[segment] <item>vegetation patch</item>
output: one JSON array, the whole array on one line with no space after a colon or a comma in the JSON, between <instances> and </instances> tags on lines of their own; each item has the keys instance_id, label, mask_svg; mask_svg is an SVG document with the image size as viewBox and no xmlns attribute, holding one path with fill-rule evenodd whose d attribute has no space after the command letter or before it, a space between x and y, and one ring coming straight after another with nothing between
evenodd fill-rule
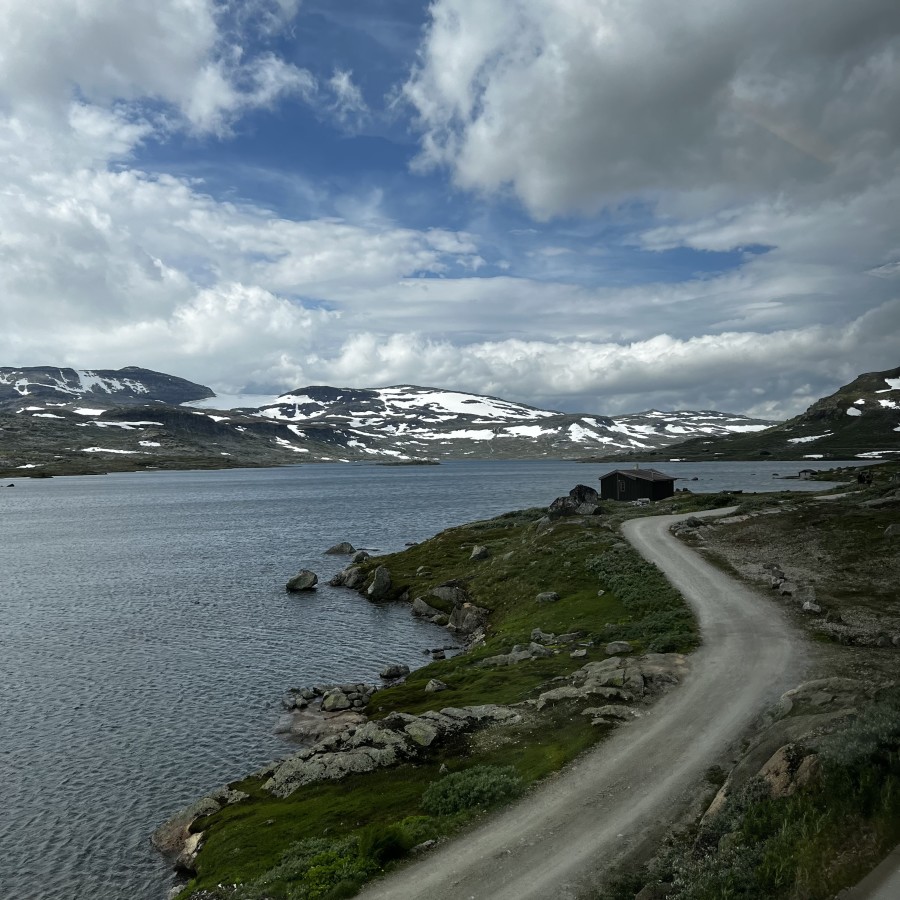
<instances>
[{"instance_id":1,"label":"vegetation patch","mask_svg":"<svg viewBox=\"0 0 900 900\"><path fill-rule=\"evenodd\" d=\"M775 900L825 900L844 888L853 885L900 840L900 699L893 695L872 705L850 724L821 740L816 747L821 764L819 776L792 796L773 798L765 782L754 778L735 797L729 798L722 812L667 849L644 871L622 875L608 888L594 895L603 900L631 900L644 885L655 885L658 897L667 900L711 900L766 897Z\"/></svg>"}]
</instances>

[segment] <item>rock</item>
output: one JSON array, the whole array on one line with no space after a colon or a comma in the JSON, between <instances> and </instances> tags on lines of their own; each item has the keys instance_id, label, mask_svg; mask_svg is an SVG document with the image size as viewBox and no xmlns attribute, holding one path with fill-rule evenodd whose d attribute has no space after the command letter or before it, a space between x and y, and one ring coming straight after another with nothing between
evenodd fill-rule
<instances>
[{"instance_id":1,"label":"rock","mask_svg":"<svg viewBox=\"0 0 900 900\"><path fill-rule=\"evenodd\" d=\"M477 544L473 549L469 558L475 561L486 559L490 557L490 552L488 548Z\"/></svg>"},{"instance_id":2,"label":"rock","mask_svg":"<svg viewBox=\"0 0 900 900\"><path fill-rule=\"evenodd\" d=\"M584 632L578 632L566 633L558 635L556 638L556 643L567 644L575 642L584 636Z\"/></svg>"},{"instance_id":3,"label":"rock","mask_svg":"<svg viewBox=\"0 0 900 900\"><path fill-rule=\"evenodd\" d=\"M489 613L487 609L481 608L466 602L463 606L455 607L449 618L447 625L448 629L463 635L472 635L486 624Z\"/></svg>"},{"instance_id":4,"label":"rock","mask_svg":"<svg viewBox=\"0 0 900 900\"><path fill-rule=\"evenodd\" d=\"M530 653L531 658L546 658L554 655L553 651L541 644L535 642L531 642L528 649Z\"/></svg>"},{"instance_id":5,"label":"rock","mask_svg":"<svg viewBox=\"0 0 900 900\"><path fill-rule=\"evenodd\" d=\"M887 526L884 532L884 537L887 539L892 539L900 537L900 524L896 523Z\"/></svg>"},{"instance_id":6,"label":"rock","mask_svg":"<svg viewBox=\"0 0 900 900\"><path fill-rule=\"evenodd\" d=\"M316 586L318 581L317 575L310 570L302 569L299 573L292 578L287 582L286 589L291 592L297 592L313 590Z\"/></svg>"},{"instance_id":7,"label":"rock","mask_svg":"<svg viewBox=\"0 0 900 900\"><path fill-rule=\"evenodd\" d=\"M792 596L797 591L797 587L794 583L787 581L783 581L778 586L779 593L783 596Z\"/></svg>"},{"instance_id":8,"label":"rock","mask_svg":"<svg viewBox=\"0 0 900 900\"><path fill-rule=\"evenodd\" d=\"M351 562L356 564L364 562L370 558L370 554L364 550L357 550L351 557Z\"/></svg>"},{"instance_id":9,"label":"rock","mask_svg":"<svg viewBox=\"0 0 900 900\"><path fill-rule=\"evenodd\" d=\"M196 874L195 866L196 860L205 838L205 834L201 832L189 834L184 843L182 850L173 862L173 868L178 872L189 875Z\"/></svg>"},{"instance_id":10,"label":"rock","mask_svg":"<svg viewBox=\"0 0 900 900\"><path fill-rule=\"evenodd\" d=\"M406 725L404 731L417 746L424 747L429 747L439 736L439 730L432 725L420 720L416 720Z\"/></svg>"},{"instance_id":11,"label":"rock","mask_svg":"<svg viewBox=\"0 0 900 900\"><path fill-rule=\"evenodd\" d=\"M196 819L216 812L222 807L222 803L210 796L206 796L182 810L154 831L151 836L151 844L160 852L169 857L174 858L181 854L186 842L190 836L190 826Z\"/></svg>"},{"instance_id":12,"label":"rock","mask_svg":"<svg viewBox=\"0 0 900 900\"><path fill-rule=\"evenodd\" d=\"M465 603L471 600L463 582L456 580L451 580L431 589L428 593L441 600L452 603L456 606L461 606Z\"/></svg>"},{"instance_id":13,"label":"rock","mask_svg":"<svg viewBox=\"0 0 900 900\"><path fill-rule=\"evenodd\" d=\"M323 697L321 707L324 712L335 712L351 708L352 702L342 690L335 689L326 693Z\"/></svg>"},{"instance_id":14,"label":"rock","mask_svg":"<svg viewBox=\"0 0 900 900\"><path fill-rule=\"evenodd\" d=\"M410 672L409 666L405 664L392 664L382 668L379 674L382 679L387 680L391 680L407 676Z\"/></svg>"},{"instance_id":15,"label":"rock","mask_svg":"<svg viewBox=\"0 0 900 900\"><path fill-rule=\"evenodd\" d=\"M530 635L532 642L539 642L543 644L550 644L556 642L556 636L551 633L545 633L539 628L534 628Z\"/></svg>"},{"instance_id":16,"label":"rock","mask_svg":"<svg viewBox=\"0 0 900 900\"><path fill-rule=\"evenodd\" d=\"M587 485L576 485L567 496L559 497L552 502L548 509L548 515L549 519L579 515L595 515L601 513L600 502L600 497L597 491Z\"/></svg>"},{"instance_id":17,"label":"rock","mask_svg":"<svg viewBox=\"0 0 900 900\"><path fill-rule=\"evenodd\" d=\"M367 596L372 600L376 601L384 599L390 591L392 584L390 573L386 566L378 566L375 571L372 581L367 589Z\"/></svg>"},{"instance_id":18,"label":"rock","mask_svg":"<svg viewBox=\"0 0 900 900\"><path fill-rule=\"evenodd\" d=\"M445 683L437 679L430 679L423 690L428 693L434 693L448 690L448 685Z\"/></svg>"},{"instance_id":19,"label":"rock","mask_svg":"<svg viewBox=\"0 0 900 900\"><path fill-rule=\"evenodd\" d=\"M441 611L431 606L422 598L419 597L413 600L411 608L412 614L419 617L434 618L444 615Z\"/></svg>"},{"instance_id":20,"label":"rock","mask_svg":"<svg viewBox=\"0 0 900 900\"><path fill-rule=\"evenodd\" d=\"M361 569L356 566L350 566L338 573L329 580L328 584L331 586L342 586L353 589L359 588L365 579Z\"/></svg>"},{"instance_id":21,"label":"rock","mask_svg":"<svg viewBox=\"0 0 900 900\"><path fill-rule=\"evenodd\" d=\"M560 597L558 593L550 591L538 593L535 599L539 603L547 603L559 601Z\"/></svg>"},{"instance_id":22,"label":"rock","mask_svg":"<svg viewBox=\"0 0 900 900\"><path fill-rule=\"evenodd\" d=\"M582 648L583 649L578 649L573 651L569 654L571 658L583 658L587 656L587 650Z\"/></svg>"},{"instance_id":23,"label":"rock","mask_svg":"<svg viewBox=\"0 0 900 900\"><path fill-rule=\"evenodd\" d=\"M802 611L811 614L817 615L822 612L822 608L818 604L810 600L808 600L802 604Z\"/></svg>"},{"instance_id":24,"label":"rock","mask_svg":"<svg viewBox=\"0 0 900 900\"><path fill-rule=\"evenodd\" d=\"M623 641L615 641L606 645L605 649L605 653L610 656L625 654L628 654L632 652L632 648L629 642Z\"/></svg>"},{"instance_id":25,"label":"rock","mask_svg":"<svg viewBox=\"0 0 900 900\"><path fill-rule=\"evenodd\" d=\"M350 542L344 541L334 545L325 551L326 554L335 555L348 555L353 554L357 551Z\"/></svg>"},{"instance_id":26,"label":"rock","mask_svg":"<svg viewBox=\"0 0 900 900\"><path fill-rule=\"evenodd\" d=\"M771 796L776 799L791 796L800 788L814 779L820 771L820 763L817 755L806 753L797 744L788 744L780 748L772 755L759 772L759 776L768 785Z\"/></svg>"}]
</instances>

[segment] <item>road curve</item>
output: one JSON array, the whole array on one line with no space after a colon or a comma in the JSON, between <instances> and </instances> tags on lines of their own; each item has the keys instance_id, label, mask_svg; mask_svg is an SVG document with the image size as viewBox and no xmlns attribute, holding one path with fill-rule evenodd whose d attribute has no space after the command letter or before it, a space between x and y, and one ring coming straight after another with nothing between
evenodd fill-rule
<instances>
[{"instance_id":1,"label":"road curve","mask_svg":"<svg viewBox=\"0 0 900 900\"><path fill-rule=\"evenodd\" d=\"M683 516L656 516L629 520L623 534L644 557L657 564L687 599L699 620L704 646L692 656L691 672L685 681L636 721L620 728L609 739L531 793L524 800L420 860L368 886L360 896L368 900L522 900L552 897L562 900L575 898L594 875L661 837L664 830L690 802L706 768L716 763L772 700L798 680L806 661L803 641L774 603L713 567L671 535L668 527Z\"/></svg>"}]
</instances>

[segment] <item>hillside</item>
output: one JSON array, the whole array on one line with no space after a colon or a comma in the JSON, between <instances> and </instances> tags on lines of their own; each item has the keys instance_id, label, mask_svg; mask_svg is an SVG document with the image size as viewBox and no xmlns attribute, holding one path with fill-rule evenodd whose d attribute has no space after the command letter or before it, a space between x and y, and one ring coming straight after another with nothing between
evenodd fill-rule
<instances>
[{"instance_id":1,"label":"hillside","mask_svg":"<svg viewBox=\"0 0 900 900\"><path fill-rule=\"evenodd\" d=\"M715 438L695 437L679 444L674 455L684 460L721 459L751 459L768 456L776 459L812 461L855 458L898 458L900 454L900 367L891 370L863 374L834 393L813 403L805 412L783 423L756 432L731 434ZM638 452L627 455L637 458L658 453L642 454Z\"/></svg>"},{"instance_id":2,"label":"hillside","mask_svg":"<svg viewBox=\"0 0 900 900\"><path fill-rule=\"evenodd\" d=\"M486 396L409 385L372 389L308 386L271 399L217 398L209 388L176 377L132 367L115 371L36 368L0 369L0 474L71 474L163 468L210 468L290 465L300 462L359 461L409 463L464 458L577 458L589 453L650 452L696 435L710 436L764 429L769 423L717 412L647 412L617 417L562 413Z\"/></svg>"}]
</instances>

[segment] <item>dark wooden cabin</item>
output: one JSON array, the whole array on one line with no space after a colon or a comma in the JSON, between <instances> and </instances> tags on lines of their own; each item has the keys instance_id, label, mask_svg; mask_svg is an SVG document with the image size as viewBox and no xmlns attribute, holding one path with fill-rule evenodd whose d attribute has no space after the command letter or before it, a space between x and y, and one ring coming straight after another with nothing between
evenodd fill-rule
<instances>
[{"instance_id":1,"label":"dark wooden cabin","mask_svg":"<svg viewBox=\"0 0 900 900\"><path fill-rule=\"evenodd\" d=\"M601 489L600 493L602 499L625 501L633 501L643 499L654 501L662 500L675 495L674 478L652 469L616 469L600 477Z\"/></svg>"}]
</instances>

